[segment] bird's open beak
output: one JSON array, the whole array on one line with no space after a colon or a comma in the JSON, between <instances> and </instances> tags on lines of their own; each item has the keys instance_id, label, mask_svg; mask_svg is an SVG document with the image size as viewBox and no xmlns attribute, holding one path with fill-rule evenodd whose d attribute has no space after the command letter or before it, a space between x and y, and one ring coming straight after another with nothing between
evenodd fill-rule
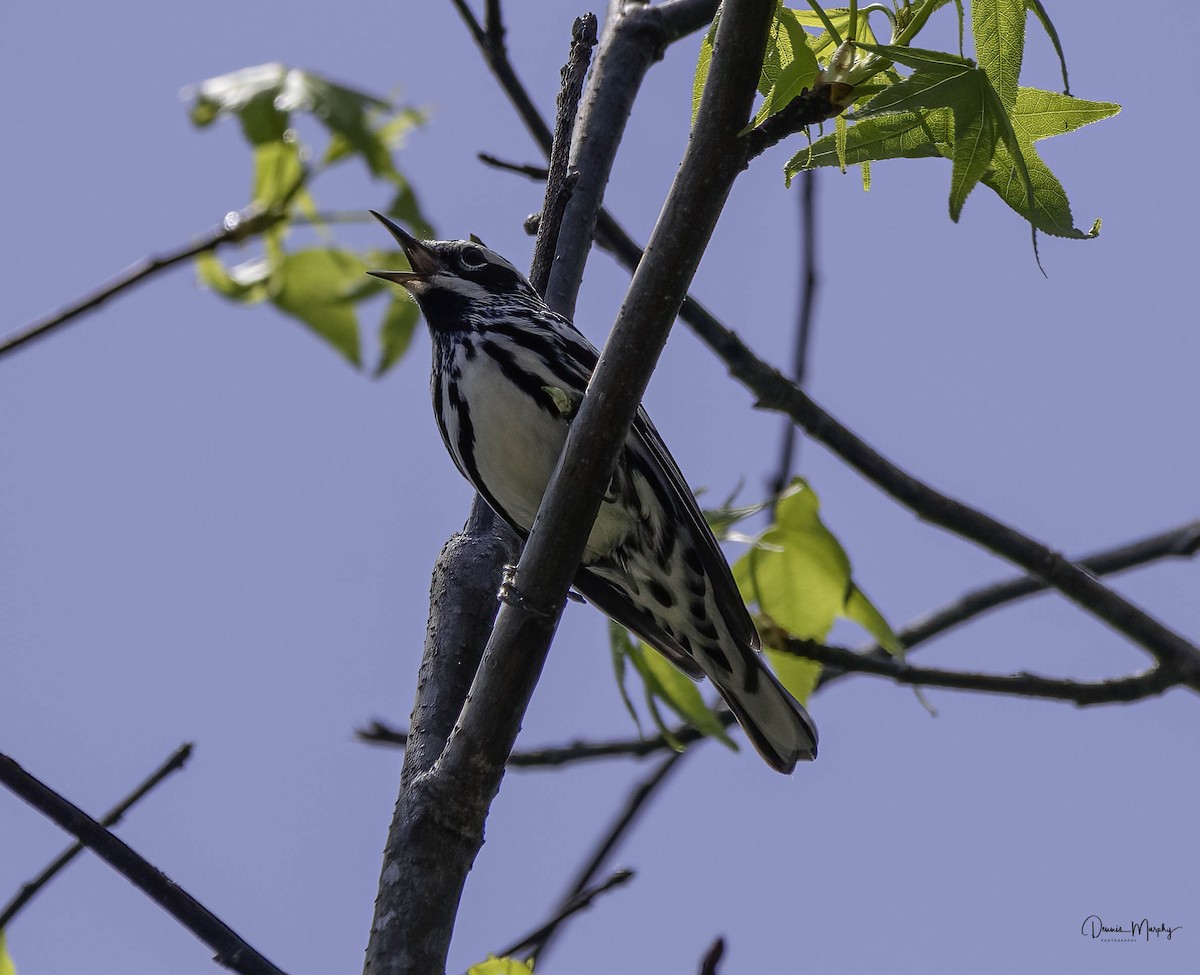
<instances>
[{"instance_id":1,"label":"bird's open beak","mask_svg":"<svg viewBox=\"0 0 1200 975\"><path fill-rule=\"evenodd\" d=\"M410 234L387 217L373 210L372 215L383 224L402 248L411 266L412 271L368 271L367 273L383 280L402 285L411 291L414 285L419 285L443 267L442 259L423 242Z\"/></svg>"}]
</instances>

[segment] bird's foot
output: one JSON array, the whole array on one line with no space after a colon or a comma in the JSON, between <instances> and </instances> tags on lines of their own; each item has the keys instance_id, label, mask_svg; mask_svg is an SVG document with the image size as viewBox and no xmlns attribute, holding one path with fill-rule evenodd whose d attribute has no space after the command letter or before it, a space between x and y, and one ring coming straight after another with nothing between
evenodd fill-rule
<instances>
[{"instance_id":1,"label":"bird's foot","mask_svg":"<svg viewBox=\"0 0 1200 975\"><path fill-rule=\"evenodd\" d=\"M503 568L502 578L497 596L500 601L547 619L552 619L556 615L554 611L536 607L521 593L516 584L516 574L518 566L514 564L505 564Z\"/></svg>"}]
</instances>

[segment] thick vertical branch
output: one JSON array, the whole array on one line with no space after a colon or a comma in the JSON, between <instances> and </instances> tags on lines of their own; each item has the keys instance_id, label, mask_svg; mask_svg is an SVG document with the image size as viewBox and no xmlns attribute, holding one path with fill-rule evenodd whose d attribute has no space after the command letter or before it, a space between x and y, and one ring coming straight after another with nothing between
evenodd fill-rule
<instances>
[{"instance_id":1,"label":"thick vertical branch","mask_svg":"<svg viewBox=\"0 0 1200 975\"><path fill-rule=\"evenodd\" d=\"M463 884L483 839L483 825L547 653L565 597L613 467L649 377L740 166L739 134L748 119L775 0L746 0L728 9L716 37L712 67L695 129L668 199L571 431L514 578L515 589L524 597L503 605L461 715L442 754L427 771L415 776L402 793L396 815L402 842L387 851L382 880L390 889L388 911L377 910L371 945L391 950L368 950L367 972L424 975L442 971Z\"/></svg>"},{"instance_id":2,"label":"thick vertical branch","mask_svg":"<svg viewBox=\"0 0 1200 975\"><path fill-rule=\"evenodd\" d=\"M466 703L496 611L496 594L503 565L513 562L520 543L477 495L466 529L447 543L434 570L429 624L400 790L387 841L364 971L373 975L443 971L463 884L482 842L482 824L494 792L484 796L465 792L460 809L454 787L432 772ZM595 36L595 18L589 14L575 20L570 58L562 73L556 142L567 143ZM540 288L544 287L548 265L569 193L563 148L549 176L533 271ZM502 50L503 28L498 3L490 3L485 39L494 50ZM479 823L476 830L464 829L456 824L460 816Z\"/></svg>"}]
</instances>

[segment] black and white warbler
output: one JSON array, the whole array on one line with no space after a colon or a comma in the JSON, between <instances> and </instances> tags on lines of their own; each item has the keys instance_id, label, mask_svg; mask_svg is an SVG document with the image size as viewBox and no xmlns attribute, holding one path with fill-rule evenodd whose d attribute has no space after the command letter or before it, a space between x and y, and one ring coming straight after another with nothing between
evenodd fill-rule
<instances>
[{"instance_id":1,"label":"black and white warbler","mask_svg":"<svg viewBox=\"0 0 1200 975\"><path fill-rule=\"evenodd\" d=\"M598 351L571 323L551 310L515 266L477 241L420 241L380 214L375 214L402 246L413 270L370 272L405 287L419 302L433 341L432 396L438 428L456 466L501 518L526 538L566 438L569 424L598 360ZM694 679L709 676L761 755L776 770L790 774L797 761L816 758L818 732L810 718L761 661L759 637L722 554L682 474L644 410L639 408L574 579L575 589L616 622L627 627Z\"/></svg>"}]
</instances>

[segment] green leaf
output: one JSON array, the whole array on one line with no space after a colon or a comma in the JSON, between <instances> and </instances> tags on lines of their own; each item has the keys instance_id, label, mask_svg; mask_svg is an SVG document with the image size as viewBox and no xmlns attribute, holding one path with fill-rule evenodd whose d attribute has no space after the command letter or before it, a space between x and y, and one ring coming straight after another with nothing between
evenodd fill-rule
<instances>
[{"instance_id":1,"label":"green leaf","mask_svg":"<svg viewBox=\"0 0 1200 975\"><path fill-rule=\"evenodd\" d=\"M804 91L812 88L820 71L816 57L806 45L801 45L793 58L778 74L757 113L752 124L756 125L784 108Z\"/></svg>"},{"instance_id":2,"label":"green leaf","mask_svg":"<svg viewBox=\"0 0 1200 975\"><path fill-rule=\"evenodd\" d=\"M772 670L788 692L802 704L806 703L814 690L821 673L822 665L818 662L801 657L793 653L781 652L768 644L763 649L771 665Z\"/></svg>"},{"instance_id":3,"label":"green leaf","mask_svg":"<svg viewBox=\"0 0 1200 975\"><path fill-rule=\"evenodd\" d=\"M818 497L804 480L797 478L776 505L776 520L757 538L755 544L733 564L734 577L743 595L772 625L799 639L824 640L837 617L842 616L862 621L867 615L857 602L856 594L867 602L853 581L849 559L841 545L820 519Z\"/></svg>"},{"instance_id":4,"label":"green leaf","mask_svg":"<svg viewBox=\"0 0 1200 975\"><path fill-rule=\"evenodd\" d=\"M629 695L626 684L627 664L633 652L633 642L627 629L614 621L609 620L609 628L611 657L620 695L627 711L633 720L640 736L644 735L638 713Z\"/></svg>"},{"instance_id":5,"label":"green leaf","mask_svg":"<svg viewBox=\"0 0 1200 975\"><path fill-rule=\"evenodd\" d=\"M471 966L467 971L467 975L533 975L533 963L508 957L499 958L495 956L491 956L485 961Z\"/></svg>"},{"instance_id":6,"label":"green leaf","mask_svg":"<svg viewBox=\"0 0 1200 975\"><path fill-rule=\"evenodd\" d=\"M733 566L734 575L743 595L774 623L798 638L824 640L844 604L850 579L850 563L841 546L820 520L818 498L805 482L799 480L779 498L775 522L759 535L755 543Z\"/></svg>"},{"instance_id":7,"label":"green leaf","mask_svg":"<svg viewBox=\"0 0 1200 975\"><path fill-rule=\"evenodd\" d=\"M886 650L896 656L903 656L904 648L887 621L856 585L852 585L851 591L845 605L844 612L845 617L859 624Z\"/></svg>"},{"instance_id":8,"label":"green leaf","mask_svg":"<svg viewBox=\"0 0 1200 975\"><path fill-rule=\"evenodd\" d=\"M0 928L0 975L17 975L17 971L14 963L7 949L6 942L6 934L4 930Z\"/></svg>"},{"instance_id":9,"label":"green leaf","mask_svg":"<svg viewBox=\"0 0 1200 975\"><path fill-rule=\"evenodd\" d=\"M1021 151L1021 159L1015 160L1004 144L998 146L991 170L984 178L984 182L1038 229L1055 236L1076 239L1087 239L1097 235L1100 223L1097 219L1087 231L1076 228L1065 189L1037 153L1033 143L1042 139L1065 133L1114 115L1120 111L1119 104L1078 99L1057 92L1020 88L1011 117L1011 124ZM1019 172L1023 166L1027 174L1034 193L1031 203L1021 185Z\"/></svg>"},{"instance_id":10,"label":"green leaf","mask_svg":"<svg viewBox=\"0 0 1200 975\"><path fill-rule=\"evenodd\" d=\"M972 30L978 64L987 74L993 88L1006 108L1011 108L1016 100L1025 42L1026 0L972 0Z\"/></svg>"},{"instance_id":11,"label":"green leaf","mask_svg":"<svg viewBox=\"0 0 1200 975\"><path fill-rule=\"evenodd\" d=\"M213 251L206 251L197 256L195 262L199 283L231 300L247 304L259 302L267 298L269 294L270 262L265 258L259 257L227 269Z\"/></svg>"},{"instance_id":12,"label":"green leaf","mask_svg":"<svg viewBox=\"0 0 1200 975\"><path fill-rule=\"evenodd\" d=\"M379 377L385 374L405 353L410 346L415 327L419 317L416 303L406 296L398 295L389 302L380 331L381 356L375 375Z\"/></svg>"},{"instance_id":13,"label":"green leaf","mask_svg":"<svg viewBox=\"0 0 1200 975\"><path fill-rule=\"evenodd\" d=\"M192 121L198 128L210 125L219 118L231 115L239 117L248 140L253 144L280 140L287 125L287 113L279 109L275 103L285 84L288 73L287 67L279 63L270 63L242 69L206 80L193 89L194 101L189 113Z\"/></svg>"},{"instance_id":14,"label":"green leaf","mask_svg":"<svg viewBox=\"0 0 1200 975\"><path fill-rule=\"evenodd\" d=\"M624 704L642 733L639 717L626 689L625 678L627 664L632 663L643 682L647 707L656 726L672 747L681 748L659 711L658 702L662 702L699 732L718 739L736 751L736 746L715 714L705 703L696 684L653 648L632 639L628 630L610 620L610 646L619 688Z\"/></svg>"},{"instance_id":15,"label":"green leaf","mask_svg":"<svg viewBox=\"0 0 1200 975\"><path fill-rule=\"evenodd\" d=\"M414 235L421 239L436 239L436 233L431 225L422 214L414 191L406 179L402 177L398 189L385 212L407 227Z\"/></svg>"},{"instance_id":16,"label":"green leaf","mask_svg":"<svg viewBox=\"0 0 1200 975\"><path fill-rule=\"evenodd\" d=\"M737 747L713 711L704 701L696 683L654 649L639 641L633 645L629 658L642 678L646 689L648 706L662 732L669 737L670 733L657 714L656 701L661 700L681 718L702 734L716 738L735 751Z\"/></svg>"},{"instance_id":17,"label":"green leaf","mask_svg":"<svg viewBox=\"0 0 1200 975\"><path fill-rule=\"evenodd\" d=\"M719 19L719 14L713 21L701 42L696 70L693 82L692 113L692 119L693 125L697 115L711 63L715 35Z\"/></svg>"},{"instance_id":18,"label":"green leaf","mask_svg":"<svg viewBox=\"0 0 1200 975\"><path fill-rule=\"evenodd\" d=\"M277 206L285 207L296 195L306 178L298 142L282 141L264 142L254 147L254 173L252 199L254 205L263 209L270 209Z\"/></svg>"},{"instance_id":19,"label":"green leaf","mask_svg":"<svg viewBox=\"0 0 1200 975\"><path fill-rule=\"evenodd\" d=\"M300 320L331 345L356 367L362 365L357 320L354 303L367 268L357 254L333 249L309 249L283 255L271 277L271 301L282 311Z\"/></svg>"}]
</instances>

